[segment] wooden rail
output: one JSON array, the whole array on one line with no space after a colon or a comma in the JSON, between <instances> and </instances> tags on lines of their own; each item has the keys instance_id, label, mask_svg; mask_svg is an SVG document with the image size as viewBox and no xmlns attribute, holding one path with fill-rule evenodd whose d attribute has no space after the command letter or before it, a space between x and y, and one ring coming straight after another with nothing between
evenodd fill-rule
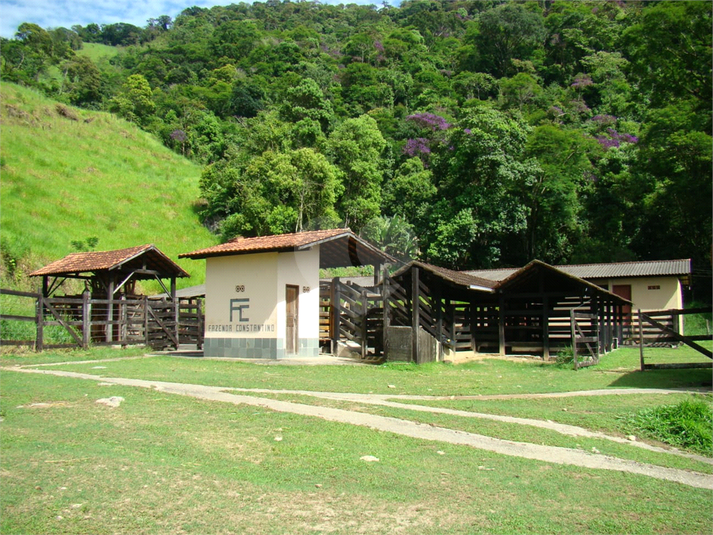
<instances>
[{"instance_id":1,"label":"wooden rail","mask_svg":"<svg viewBox=\"0 0 713 535\"><path fill-rule=\"evenodd\" d=\"M50 348L67 347L87 348L91 345L146 345L156 349L171 347L177 348L180 343L196 343L200 349L203 341L203 325L202 302L194 300L179 300L178 311L176 303L166 300L152 300L144 296L130 297L122 296L116 299L94 299L86 292L80 296L46 297L39 293L0 289L0 295L11 296L31 300L32 304L24 307L35 311L32 315L12 314L0 314L3 327L0 337L0 344L14 346L27 346L39 351ZM31 339L12 339L10 322L34 323L35 336ZM59 327L50 331L49 327Z\"/></svg>"},{"instance_id":2,"label":"wooden rail","mask_svg":"<svg viewBox=\"0 0 713 535\"><path fill-rule=\"evenodd\" d=\"M690 336L682 335L674 328L656 319L662 316L675 318L681 315L708 313L713 313L713 307L692 309L680 309L661 311L644 312L637 310L638 317L639 333L644 332L644 323L656 329L666 340L670 340L687 345L710 359L713 359L713 352L695 342L705 340L711 340L711 336ZM685 363L661 363L655 364L645 363L644 352L645 345L643 336L639 338L640 356L640 367L641 371L649 369L682 369L705 368L713 368L713 362ZM673 321L673 325L677 325L677 321Z\"/></svg>"}]
</instances>

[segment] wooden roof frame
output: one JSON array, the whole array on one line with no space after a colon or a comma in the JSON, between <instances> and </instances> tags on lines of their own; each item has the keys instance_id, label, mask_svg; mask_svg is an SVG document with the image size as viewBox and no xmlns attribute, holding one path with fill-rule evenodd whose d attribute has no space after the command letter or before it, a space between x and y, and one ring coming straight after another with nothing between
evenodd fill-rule
<instances>
[{"instance_id":1,"label":"wooden roof frame","mask_svg":"<svg viewBox=\"0 0 713 535\"><path fill-rule=\"evenodd\" d=\"M147 244L130 248L108 251L72 253L31 273L30 277L43 277L43 295L48 298L58 289L65 280L71 278L98 282L107 292L107 298L111 299L126 284L131 280L157 280L167 294L175 298L176 279L191 276L169 258L153 244ZM171 290L167 289L162 279L171 279Z\"/></svg>"}]
</instances>

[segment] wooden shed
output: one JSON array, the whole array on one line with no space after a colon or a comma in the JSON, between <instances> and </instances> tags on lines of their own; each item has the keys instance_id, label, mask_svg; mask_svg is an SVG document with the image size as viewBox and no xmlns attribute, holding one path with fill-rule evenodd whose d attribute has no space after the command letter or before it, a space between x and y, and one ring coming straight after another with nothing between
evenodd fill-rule
<instances>
[{"instance_id":1,"label":"wooden shed","mask_svg":"<svg viewBox=\"0 0 713 535\"><path fill-rule=\"evenodd\" d=\"M578 336L583 343L596 344L596 353L607 351L616 346L620 338L624 307L630 302L593 284L538 261L533 261L504 280L498 282L418 262L410 262L384 281L385 326L387 338L391 333L387 329L395 327L408 327L412 328L410 360L422 360L419 336L412 336L418 329L428 333L436 342L449 349L504 354L540 354L549 359L552 352L576 344ZM388 340L385 344L387 360L390 347ZM403 355L398 355L397 360L404 360Z\"/></svg>"},{"instance_id":2,"label":"wooden shed","mask_svg":"<svg viewBox=\"0 0 713 535\"><path fill-rule=\"evenodd\" d=\"M178 325L179 321L179 308L176 296L176 278L189 277L188 273L170 259L154 245L148 244L119 250L73 253L33 272L29 276L42 278L42 306L70 330L71 324L83 325L77 318L83 318L84 325L82 346L98 341L129 343L134 339L150 343L150 324L158 324L159 338L176 347L179 343ZM136 296L135 283L141 280L155 280L161 285L168 297L163 304L155 302L149 307L144 296ZM66 296L62 299L53 297L66 279L76 279L85 281L85 291L83 296ZM63 320L63 315L75 320Z\"/></svg>"}]
</instances>

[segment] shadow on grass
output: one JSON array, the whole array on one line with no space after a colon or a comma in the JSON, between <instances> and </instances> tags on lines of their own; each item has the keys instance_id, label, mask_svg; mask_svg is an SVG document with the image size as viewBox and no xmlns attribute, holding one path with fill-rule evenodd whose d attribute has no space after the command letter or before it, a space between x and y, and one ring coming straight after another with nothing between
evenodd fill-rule
<instances>
[{"instance_id":1,"label":"shadow on grass","mask_svg":"<svg viewBox=\"0 0 713 535\"><path fill-rule=\"evenodd\" d=\"M646 388L653 388L674 389L678 388L707 389L709 392L713 383L713 377L710 369L684 369L680 370L672 369L667 370L647 370L643 372L639 370L634 371L624 374L611 383L611 387Z\"/></svg>"}]
</instances>

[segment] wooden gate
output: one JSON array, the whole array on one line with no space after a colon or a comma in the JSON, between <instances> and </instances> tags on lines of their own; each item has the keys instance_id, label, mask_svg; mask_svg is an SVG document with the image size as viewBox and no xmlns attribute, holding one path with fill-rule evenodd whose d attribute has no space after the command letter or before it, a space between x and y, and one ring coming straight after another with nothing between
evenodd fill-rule
<instances>
[{"instance_id":1,"label":"wooden gate","mask_svg":"<svg viewBox=\"0 0 713 535\"><path fill-rule=\"evenodd\" d=\"M203 341L203 320L201 303L189 300L177 304L165 299L155 300L142 296L131 298L121 297L113 300L91 298L86 292L80 296L69 296L48 298L39 293L0 289L0 295L13 300L11 307L3 305L1 341L2 345L30 346L38 351L53 348L85 348L102 345L147 345L153 349L178 348L180 343L196 343L200 349Z\"/></svg>"},{"instance_id":2,"label":"wooden gate","mask_svg":"<svg viewBox=\"0 0 713 535\"><path fill-rule=\"evenodd\" d=\"M383 354L383 323L382 296L353 283L346 284L335 278L332 282L332 305L331 316L332 324L331 331L333 352L337 348L340 340L346 340L358 345L361 358L366 358L368 354L379 355Z\"/></svg>"},{"instance_id":3,"label":"wooden gate","mask_svg":"<svg viewBox=\"0 0 713 535\"><path fill-rule=\"evenodd\" d=\"M570 312L571 339L574 365L575 370L580 368L594 365L599 362L599 339L598 318L596 314L578 312L573 309ZM583 351L586 347L586 353Z\"/></svg>"}]
</instances>

